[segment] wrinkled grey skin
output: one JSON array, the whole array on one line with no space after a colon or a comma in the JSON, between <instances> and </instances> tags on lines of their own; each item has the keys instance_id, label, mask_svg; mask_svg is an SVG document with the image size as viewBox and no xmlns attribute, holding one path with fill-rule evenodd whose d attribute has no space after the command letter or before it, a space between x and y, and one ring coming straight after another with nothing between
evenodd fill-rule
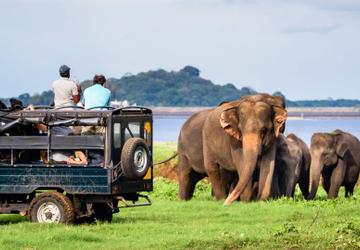
<instances>
[{"instance_id":1,"label":"wrinkled grey skin","mask_svg":"<svg viewBox=\"0 0 360 250\"><path fill-rule=\"evenodd\" d=\"M204 165L202 135L203 125L207 116L213 110L211 109L198 112L192 115L184 124L181 129L180 134L178 140L178 145L177 149L179 158L178 172L179 180L179 198L183 200L188 200L192 198L196 183L203 178L207 176Z\"/></svg>"},{"instance_id":2,"label":"wrinkled grey skin","mask_svg":"<svg viewBox=\"0 0 360 250\"><path fill-rule=\"evenodd\" d=\"M225 205L228 205L239 198L250 182L257 166L260 169L258 191L258 200L266 200L270 195L272 179L275 165L276 145L274 142L284 127L287 113L283 107L284 105L281 98L265 95L255 95L240 100L228 103L216 108L209 113L204 123L203 132L203 145L204 163L205 169L213 188L215 198L222 199L226 196L221 179L221 166L224 170L231 171L237 171L239 180L233 190L225 200Z\"/></svg>"},{"instance_id":3,"label":"wrinkled grey skin","mask_svg":"<svg viewBox=\"0 0 360 250\"><path fill-rule=\"evenodd\" d=\"M360 165L360 143L358 139L349 133L344 132L340 130L336 130L332 133L316 133L312 136L311 143L312 171L312 183L311 192L308 199L312 199L315 197L318 187L321 174L323 178L323 186L327 193L329 198L333 198L337 197L340 186L345 186L345 198L353 194L354 187L359 177Z\"/></svg>"},{"instance_id":4,"label":"wrinkled grey skin","mask_svg":"<svg viewBox=\"0 0 360 250\"><path fill-rule=\"evenodd\" d=\"M273 180L270 198L278 198L282 196L294 197L294 195L296 184L299 184L301 190L304 198L307 198L309 193L309 182L311 158L310 152L306 144L294 134L291 134L286 137L282 135L277 140L276 160ZM246 192L242 193L240 200L245 201L254 200L257 196L258 175L253 175L252 190L249 186ZM230 190L233 188L233 183L237 181L237 176L233 175L226 178L229 182Z\"/></svg>"},{"instance_id":5,"label":"wrinkled grey skin","mask_svg":"<svg viewBox=\"0 0 360 250\"><path fill-rule=\"evenodd\" d=\"M191 199L196 183L209 174L205 168L205 162L203 153L204 130L203 128L206 120L217 110L217 114L227 108L229 108L229 103L226 103L215 109L201 111L196 113L187 120L183 126L180 133L178 143L179 165L179 198L187 200ZM229 183L231 183L234 178L234 171L237 177L238 170L234 169L229 171L229 167L220 167L221 163L216 164L218 174L216 179L217 185L221 189L214 192L215 197L219 199L224 198L229 191L230 187ZM242 143L238 140L234 138L225 133L223 127L219 126L220 117L215 116L214 125L218 129L217 131L220 136L215 140L220 140L227 141L224 146L226 148L222 148L218 151L220 159L225 151L229 152L232 143L235 143L238 148L242 148ZM266 105L272 116L275 113L270 109L271 105L284 106L283 100L267 95L257 95L250 97L258 101L262 101L262 106ZM266 133L262 134L262 138L266 137L266 143L271 146L274 139L273 130L273 121L269 121L267 125L271 127ZM213 129L210 121L208 121L207 133L209 133L208 138L214 138ZM232 102L233 107L236 111L240 108L236 106L238 103ZM251 190L252 188L251 176L248 181L249 187ZM247 189L249 194L252 192L246 186L244 192L245 194ZM242 151L238 152L242 158ZM208 145L210 140L206 140ZM251 104L254 104L253 99ZM263 118L265 119L269 117L268 116ZM246 99L245 97L240 100ZM246 118L244 115L243 120ZM265 101L269 103L264 103Z\"/></svg>"},{"instance_id":6,"label":"wrinkled grey skin","mask_svg":"<svg viewBox=\"0 0 360 250\"><path fill-rule=\"evenodd\" d=\"M286 138L283 136L278 140L277 145L277 149L276 162L273 186L272 196L275 198L281 196L294 197L294 195L296 184L298 184L305 199L307 199L309 192L309 185L310 171L311 157L310 152L306 144L299 138L294 134L289 134Z\"/></svg>"}]
</instances>

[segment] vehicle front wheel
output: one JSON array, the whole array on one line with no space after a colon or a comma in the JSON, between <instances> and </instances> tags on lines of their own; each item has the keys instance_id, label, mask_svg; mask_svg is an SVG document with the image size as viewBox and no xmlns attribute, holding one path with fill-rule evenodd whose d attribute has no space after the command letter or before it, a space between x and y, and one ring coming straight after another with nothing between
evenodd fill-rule
<instances>
[{"instance_id":1,"label":"vehicle front wheel","mask_svg":"<svg viewBox=\"0 0 360 250\"><path fill-rule=\"evenodd\" d=\"M73 205L69 198L62 194L58 192L45 192L35 197L31 202L29 208L29 219L31 222L44 223L53 223L57 224L61 223L65 224L69 224L73 223L75 215Z\"/></svg>"}]
</instances>

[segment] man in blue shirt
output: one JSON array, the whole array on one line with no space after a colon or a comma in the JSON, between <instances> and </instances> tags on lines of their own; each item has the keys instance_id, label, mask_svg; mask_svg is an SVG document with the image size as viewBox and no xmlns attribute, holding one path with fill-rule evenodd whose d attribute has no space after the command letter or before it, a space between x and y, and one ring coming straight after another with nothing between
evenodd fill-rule
<instances>
[{"instance_id":1,"label":"man in blue shirt","mask_svg":"<svg viewBox=\"0 0 360 250\"><path fill-rule=\"evenodd\" d=\"M104 87L104 86L106 82L106 78L102 75L95 75L93 81L93 86L89 87L88 88L84 90L82 101L83 105L84 105L85 109L91 109L97 107L105 106L109 106L110 104L111 94L110 90Z\"/></svg>"}]
</instances>

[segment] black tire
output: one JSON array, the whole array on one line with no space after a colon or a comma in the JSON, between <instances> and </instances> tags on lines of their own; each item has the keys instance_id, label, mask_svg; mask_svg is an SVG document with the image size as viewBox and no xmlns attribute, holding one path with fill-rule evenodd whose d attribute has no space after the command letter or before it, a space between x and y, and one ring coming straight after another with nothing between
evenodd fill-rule
<instances>
[{"instance_id":1,"label":"black tire","mask_svg":"<svg viewBox=\"0 0 360 250\"><path fill-rule=\"evenodd\" d=\"M121 163L124 174L127 178L132 179L142 179L146 174L149 168L150 164L150 158L149 149L144 139L138 138L129 138L125 143L122 150L121 155Z\"/></svg>"},{"instance_id":2,"label":"black tire","mask_svg":"<svg viewBox=\"0 0 360 250\"><path fill-rule=\"evenodd\" d=\"M93 203L92 205L93 211L94 213L93 218L98 221L104 221L111 222L112 220L113 212L111 207L106 203Z\"/></svg>"},{"instance_id":3,"label":"black tire","mask_svg":"<svg viewBox=\"0 0 360 250\"><path fill-rule=\"evenodd\" d=\"M75 215L74 208L72 203L70 199L61 193L57 192L47 192L41 194L37 196L31 201L28 212L29 216L29 220L32 222L43 223L57 223L69 224L73 223Z\"/></svg>"}]
</instances>

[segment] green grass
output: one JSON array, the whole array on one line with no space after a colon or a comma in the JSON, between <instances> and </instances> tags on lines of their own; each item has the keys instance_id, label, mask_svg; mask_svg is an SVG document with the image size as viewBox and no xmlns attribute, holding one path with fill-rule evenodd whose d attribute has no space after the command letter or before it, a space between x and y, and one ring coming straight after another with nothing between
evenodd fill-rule
<instances>
[{"instance_id":1,"label":"green grass","mask_svg":"<svg viewBox=\"0 0 360 250\"><path fill-rule=\"evenodd\" d=\"M345 199L343 189L337 199L331 200L326 199L324 191L320 189L316 201L304 201L298 191L295 200L285 199L263 202L242 203L238 202L228 207L223 206L223 203L212 200L210 193L210 186L205 182L198 183L194 199L187 202L177 200L177 183L159 177L155 181L154 191L150 195L154 205L147 207L121 209L120 213L115 215L112 224L102 223L75 225L48 225L34 224L27 222L26 218L15 215L0 215L0 249L149 249L322 249L360 249L360 191L358 187L353 197ZM166 152L171 155L173 151Z\"/></svg>"},{"instance_id":2,"label":"green grass","mask_svg":"<svg viewBox=\"0 0 360 250\"><path fill-rule=\"evenodd\" d=\"M332 200L327 200L323 191L315 201L303 201L298 193L295 200L287 199L266 202L236 203L228 207L223 206L222 202L213 201L210 195L210 189L208 184L202 182L196 192L196 198L187 202L176 200L177 187L176 183L159 178L155 182L155 189L151 196L154 204L149 207L123 209L115 216L112 224L102 223L75 225L44 225L28 223L23 217L15 215L0 215L0 249L7 249L150 249L182 249L186 248L197 249L238 249L242 248L253 249L267 249L271 248L294 249L360 249L360 191L356 190L355 196L348 199L343 198L343 189L339 198Z\"/></svg>"},{"instance_id":3,"label":"green grass","mask_svg":"<svg viewBox=\"0 0 360 250\"><path fill-rule=\"evenodd\" d=\"M177 150L177 144L173 142L154 142L154 148L153 146L154 154L153 159L154 163L160 162L165 160L172 156Z\"/></svg>"}]
</instances>

